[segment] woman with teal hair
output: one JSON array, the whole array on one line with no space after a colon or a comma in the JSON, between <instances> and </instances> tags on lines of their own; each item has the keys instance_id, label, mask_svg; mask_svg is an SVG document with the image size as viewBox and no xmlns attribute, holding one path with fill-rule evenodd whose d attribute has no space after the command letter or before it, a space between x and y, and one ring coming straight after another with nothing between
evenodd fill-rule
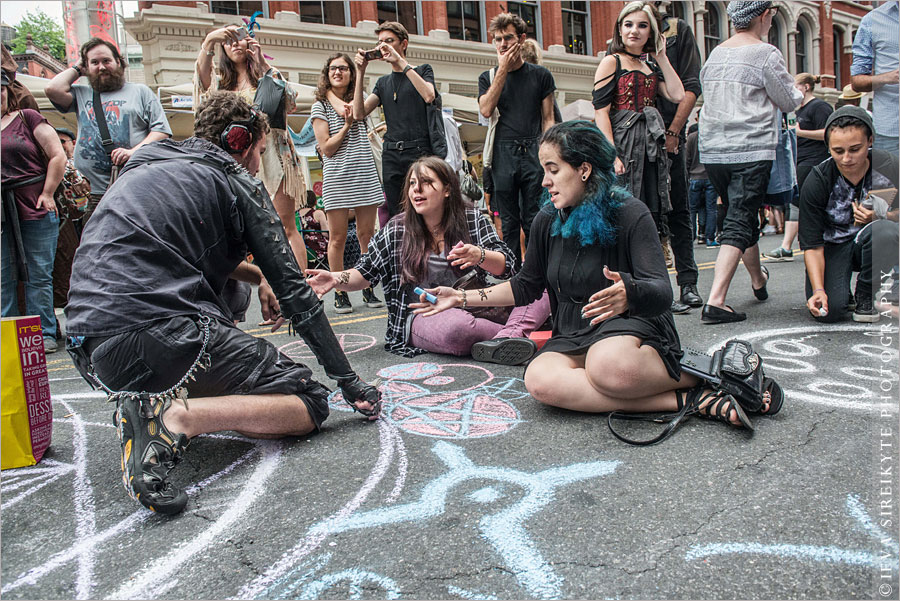
<instances>
[{"instance_id":1,"label":"woman with teal hair","mask_svg":"<svg viewBox=\"0 0 900 601\"><path fill-rule=\"evenodd\" d=\"M534 221L524 266L511 280L482 290L456 290L445 286L427 290L438 298L434 304L423 301L412 305L418 314L430 315L455 307L526 305L539 298L545 287L549 294L553 318L553 335L529 364L525 373L525 386L535 399L549 405L585 412L648 412L676 410L691 403L701 415L739 426L752 427L740 405L730 396L712 391L698 378L681 371L682 350L671 312L672 292L660 245L646 243L656 237L656 227L647 206L614 184L615 149L592 123L575 121L555 125L542 135L539 155L545 175L542 184L550 194Z\"/></svg>"}]
</instances>

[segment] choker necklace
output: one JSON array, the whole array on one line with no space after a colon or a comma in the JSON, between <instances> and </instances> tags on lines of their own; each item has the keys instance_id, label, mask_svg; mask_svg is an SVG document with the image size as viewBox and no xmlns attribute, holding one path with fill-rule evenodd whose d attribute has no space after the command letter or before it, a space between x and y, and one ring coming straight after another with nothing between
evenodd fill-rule
<instances>
[{"instance_id":1,"label":"choker necklace","mask_svg":"<svg viewBox=\"0 0 900 601\"><path fill-rule=\"evenodd\" d=\"M644 54L635 54L631 53L626 50L621 51L627 55L635 59L640 60L643 55Z\"/></svg>"}]
</instances>

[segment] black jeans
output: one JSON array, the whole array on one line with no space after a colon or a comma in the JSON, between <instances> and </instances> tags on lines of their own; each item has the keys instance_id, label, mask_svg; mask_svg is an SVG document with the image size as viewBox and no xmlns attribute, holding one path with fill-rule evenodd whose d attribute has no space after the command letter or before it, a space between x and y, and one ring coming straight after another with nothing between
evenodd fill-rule
<instances>
[{"instance_id":1,"label":"black jeans","mask_svg":"<svg viewBox=\"0 0 900 601\"><path fill-rule=\"evenodd\" d=\"M685 148L683 143L679 143L679 152L675 154L668 154L670 165L670 194L671 210L666 214L665 219L667 223L677 276L676 281L679 286L698 283L698 269L694 258L693 243L686 169L684 161Z\"/></svg>"},{"instance_id":2,"label":"black jeans","mask_svg":"<svg viewBox=\"0 0 900 601\"><path fill-rule=\"evenodd\" d=\"M771 169L772 161L757 161L745 163L725 164L706 164L707 174L726 209L726 215L722 226L721 243L738 248L742 252L757 244L760 234L758 212L765 199Z\"/></svg>"},{"instance_id":3,"label":"black jeans","mask_svg":"<svg viewBox=\"0 0 900 601\"><path fill-rule=\"evenodd\" d=\"M392 150L385 148L382 154L382 173L383 187L386 201L385 206L391 217L403 211L404 201L401 197L408 169L418 158L432 154L430 148L419 147L400 150Z\"/></svg>"},{"instance_id":4,"label":"black jeans","mask_svg":"<svg viewBox=\"0 0 900 601\"><path fill-rule=\"evenodd\" d=\"M71 336L66 347L79 371L89 385L94 383L87 373L92 365L95 375L113 391L160 392L176 384L191 366L201 348L203 336L195 316L177 316L170 319L154 322L140 329L104 338L89 338L77 345ZM312 372L304 365L296 363L278 351L269 341L249 335L233 326L211 319L207 351L211 358L210 368L196 371L196 380L186 384L190 396L205 397L241 394L294 394L306 405L310 416L318 429L328 416L327 389L312 379Z\"/></svg>"},{"instance_id":5,"label":"black jeans","mask_svg":"<svg viewBox=\"0 0 900 601\"><path fill-rule=\"evenodd\" d=\"M519 229L524 230L526 248L529 240L531 225L540 208L543 173L538 157L538 144L536 138L525 138L514 140L496 140L494 148L492 170L492 176L494 188L491 205L500 215L503 240L515 255L517 266L521 264L521 253L519 241Z\"/></svg>"},{"instance_id":6,"label":"black jeans","mask_svg":"<svg viewBox=\"0 0 900 601\"><path fill-rule=\"evenodd\" d=\"M855 238L839 244L824 244L825 262L824 287L828 300L828 314L824 317L814 317L818 321L828 323L836 322L845 318L850 295L850 284L853 271L859 272L857 279L855 292L857 296L873 296L873 275L877 280L880 288L882 276L893 268L897 261L898 240L900 240L900 227L897 223L887 220L876 220L859 231ZM813 295L812 286L807 275L805 283L806 299Z\"/></svg>"}]
</instances>

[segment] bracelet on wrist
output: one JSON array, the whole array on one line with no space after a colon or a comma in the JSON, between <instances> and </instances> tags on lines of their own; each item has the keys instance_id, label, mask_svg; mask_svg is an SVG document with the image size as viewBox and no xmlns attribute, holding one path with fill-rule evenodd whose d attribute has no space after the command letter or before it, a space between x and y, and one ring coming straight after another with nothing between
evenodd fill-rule
<instances>
[{"instance_id":1,"label":"bracelet on wrist","mask_svg":"<svg viewBox=\"0 0 900 601\"><path fill-rule=\"evenodd\" d=\"M461 308L464 310L468 309L467 308L467 301L466 290L462 289L464 290L459 290L460 294L461 302Z\"/></svg>"},{"instance_id":2,"label":"bracelet on wrist","mask_svg":"<svg viewBox=\"0 0 900 601\"><path fill-rule=\"evenodd\" d=\"M211 57L215 55L215 47L211 48L213 49L206 49L205 52L206 56L210 56Z\"/></svg>"},{"instance_id":3,"label":"bracelet on wrist","mask_svg":"<svg viewBox=\"0 0 900 601\"><path fill-rule=\"evenodd\" d=\"M671 130L666 130L665 133L666 136L675 137L679 137L679 135L678 133Z\"/></svg>"},{"instance_id":4,"label":"bracelet on wrist","mask_svg":"<svg viewBox=\"0 0 900 601\"><path fill-rule=\"evenodd\" d=\"M73 65L70 67L77 72L79 76L82 76L83 74L81 67L77 64Z\"/></svg>"},{"instance_id":5,"label":"bracelet on wrist","mask_svg":"<svg viewBox=\"0 0 900 601\"><path fill-rule=\"evenodd\" d=\"M480 259L477 264L479 266L483 264L486 258L486 252L484 247L480 247L479 246L481 255L480 254Z\"/></svg>"},{"instance_id":6,"label":"bracelet on wrist","mask_svg":"<svg viewBox=\"0 0 900 601\"><path fill-rule=\"evenodd\" d=\"M814 293L820 291L825 292L825 289L823 288L819 288L814 290Z\"/></svg>"},{"instance_id":7,"label":"bracelet on wrist","mask_svg":"<svg viewBox=\"0 0 900 601\"><path fill-rule=\"evenodd\" d=\"M413 67L411 64L407 63L407 65L403 68L402 73L403 74L405 75L408 71L413 69Z\"/></svg>"}]
</instances>

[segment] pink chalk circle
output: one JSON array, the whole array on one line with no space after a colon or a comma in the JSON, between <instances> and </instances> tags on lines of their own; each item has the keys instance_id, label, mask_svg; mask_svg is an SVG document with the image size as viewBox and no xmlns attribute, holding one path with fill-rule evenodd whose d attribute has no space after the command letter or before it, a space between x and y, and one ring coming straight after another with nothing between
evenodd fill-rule
<instances>
[{"instance_id":1,"label":"pink chalk circle","mask_svg":"<svg viewBox=\"0 0 900 601\"><path fill-rule=\"evenodd\" d=\"M448 376L435 376L427 379L423 381L423 384L436 386L441 385L446 385L454 382L455 378Z\"/></svg>"},{"instance_id":2,"label":"pink chalk circle","mask_svg":"<svg viewBox=\"0 0 900 601\"><path fill-rule=\"evenodd\" d=\"M351 354L359 352L375 346L377 340L373 336L358 334L338 334L337 338L345 354ZM278 348L279 351L295 361L306 361L315 360L315 356L303 340L288 343Z\"/></svg>"},{"instance_id":3,"label":"pink chalk circle","mask_svg":"<svg viewBox=\"0 0 900 601\"><path fill-rule=\"evenodd\" d=\"M428 378L441 372L443 368L439 365L430 363L408 363L391 366L384 368L378 372L378 377L388 380L420 380Z\"/></svg>"}]
</instances>

